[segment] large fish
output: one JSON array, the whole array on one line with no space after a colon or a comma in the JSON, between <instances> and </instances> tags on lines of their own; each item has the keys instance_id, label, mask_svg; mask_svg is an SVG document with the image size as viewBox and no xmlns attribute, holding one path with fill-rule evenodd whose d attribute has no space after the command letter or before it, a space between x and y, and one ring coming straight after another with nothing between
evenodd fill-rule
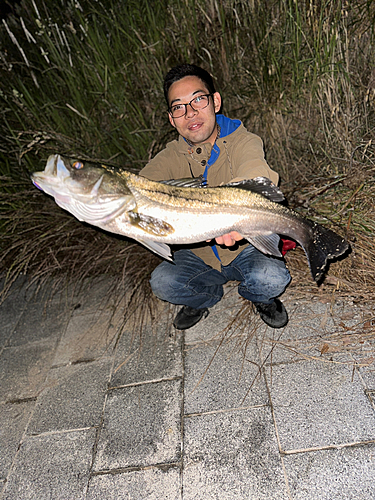
<instances>
[{"instance_id":1,"label":"large fish","mask_svg":"<svg viewBox=\"0 0 375 500\"><path fill-rule=\"evenodd\" d=\"M272 182L263 177L229 184L221 187L186 187L187 183L176 181L154 182L126 171L87 165L79 161L70 162L57 155L51 155L48 160L44 171L31 174L34 185L53 197L58 205L71 213L78 219L106 230L132 238L164 258L172 260L169 244L189 244L209 240L232 231L236 231L263 253L280 257L280 234L297 241L305 251L313 278L318 282L321 278L328 260L342 255L348 250L348 243L335 232L305 218L279 203L284 200L283 194Z\"/></svg>"}]
</instances>

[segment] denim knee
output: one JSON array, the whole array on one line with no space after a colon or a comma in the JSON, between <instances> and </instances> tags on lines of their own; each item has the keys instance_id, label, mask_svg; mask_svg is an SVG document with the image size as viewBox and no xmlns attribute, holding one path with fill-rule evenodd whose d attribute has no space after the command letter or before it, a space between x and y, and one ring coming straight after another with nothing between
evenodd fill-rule
<instances>
[{"instance_id":1,"label":"denim knee","mask_svg":"<svg viewBox=\"0 0 375 500\"><path fill-rule=\"evenodd\" d=\"M153 292L155 296L162 300L168 301L168 298L171 293L167 291L171 288L171 278L168 272L165 272L165 267L163 262L152 272L150 280L150 285Z\"/></svg>"},{"instance_id":2,"label":"denim knee","mask_svg":"<svg viewBox=\"0 0 375 500\"><path fill-rule=\"evenodd\" d=\"M249 300L256 302L270 303L275 297L277 297L283 293L291 280L290 274L283 261L279 261L278 265L275 266L271 264L269 267L257 268L253 268L251 272L246 274L238 289L240 295Z\"/></svg>"},{"instance_id":3,"label":"denim knee","mask_svg":"<svg viewBox=\"0 0 375 500\"><path fill-rule=\"evenodd\" d=\"M180 266L167 262L163 262L154 270L151 276L150 282L153 293L160 299L175 304L187 305L194 308L200 308L211 307L219 301L223 295L223 288L222 284L227 280L219 273L202 262L202 266Z\"/></svg>"},{"instance_id":4,"label":"denim knee","mask_svg":"<svg viewBox=\"0 0 375 500\"><path fill-rule=\"evenodd\" d=\"M243 285L250 287L258 286L267 287L271 287L277 290L283 291L289 283L291 279L290 274L284 263L280 260L280 265L275 266L271 265L267 267L259 268L253 268L250 273L246 274L244 278Z\"/></svg>"}]
</instances>

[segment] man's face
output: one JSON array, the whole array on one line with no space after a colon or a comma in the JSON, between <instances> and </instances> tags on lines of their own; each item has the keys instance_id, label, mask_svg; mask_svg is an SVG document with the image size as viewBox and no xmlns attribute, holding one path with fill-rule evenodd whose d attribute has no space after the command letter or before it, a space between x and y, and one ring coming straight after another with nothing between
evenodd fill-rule
<instances>
[{"instance_id":1,"label":"man's face","mask_svg":"<svg viewBox=\"0 0 375 500\"><path fill-rule=\"evenodd\" d=\"M213 145L217 136L216 118L215 113L219 111L221 106L221 96L217 91L213 96L209 98L209 104L206 108L198 110L193 110L191 106L187 105L187 110L185 115L178 118L173 118L169 113L169 119L172 126L176 128L179 134L195 145L200 143L209 142ZM209 92L204 83L197 76L187 76L172 84L169 90L168 96L169 100L169 107L178 104L186 104L199 95L208 94Z\"/></svg>"}]
</instances>

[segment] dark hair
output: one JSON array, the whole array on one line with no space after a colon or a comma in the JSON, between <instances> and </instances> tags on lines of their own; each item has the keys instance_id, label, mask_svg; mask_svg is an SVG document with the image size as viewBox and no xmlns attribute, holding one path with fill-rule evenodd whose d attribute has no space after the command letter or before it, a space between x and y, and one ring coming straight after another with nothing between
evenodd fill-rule
<instances>
[{"instance_id":1,"label":"dark hair","mask_svg":"<svg viewBox=\"0 0 375 500\"><path fill-rule=\"evenodd\" d=\"M213 80L211 75L207 71L200 67L195 65L189 64L182 64L172 68L165 77L163 87L165 99L169 108L168 93L170 88L172 84L178 81L187 76L195 76L199 78L206 86L209 93L215 93L215 88Z\"/></svg>"}]
</instances>

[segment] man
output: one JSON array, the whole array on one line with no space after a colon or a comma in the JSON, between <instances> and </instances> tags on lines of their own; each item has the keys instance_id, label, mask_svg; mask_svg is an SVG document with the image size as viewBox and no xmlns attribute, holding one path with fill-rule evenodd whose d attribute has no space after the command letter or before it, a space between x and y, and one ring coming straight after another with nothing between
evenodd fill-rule
<instances>
[{"instance_id":1,"label":"man","mask_svg":"<svg viewBox=\"0 0 375 500\"><path fill-rule=\"evenodd\" d=\"M203 176L211 187L239 180L263 176L278 184L278 174L270 169L264 158L263 144L259 137L247 131L239 120L232 120L218 113L221 107L221 96L215 89L211 75L198 66L185 64L171 68L164 80L164 93L167 103L170 123L179 133L179 139L173 141L141 170L140 175L155 181ZM288 317L285 307L277 297L283 292L290 281L290 276L283 260L264 255L245 241L239 233L233 231L216 237L216 242L206 242L189 249L180 249L174 253L174 263L163 261L152 273L151 286L155 295L163 300L183 306L174 320L174 326L181 330L190 328L208 314L208 309L222 299L224 284L229 281L239 281L238 290L239 294L253 303L265 323L275 328L280 328L286 325Z\"/></svg>"}]
</instances>

